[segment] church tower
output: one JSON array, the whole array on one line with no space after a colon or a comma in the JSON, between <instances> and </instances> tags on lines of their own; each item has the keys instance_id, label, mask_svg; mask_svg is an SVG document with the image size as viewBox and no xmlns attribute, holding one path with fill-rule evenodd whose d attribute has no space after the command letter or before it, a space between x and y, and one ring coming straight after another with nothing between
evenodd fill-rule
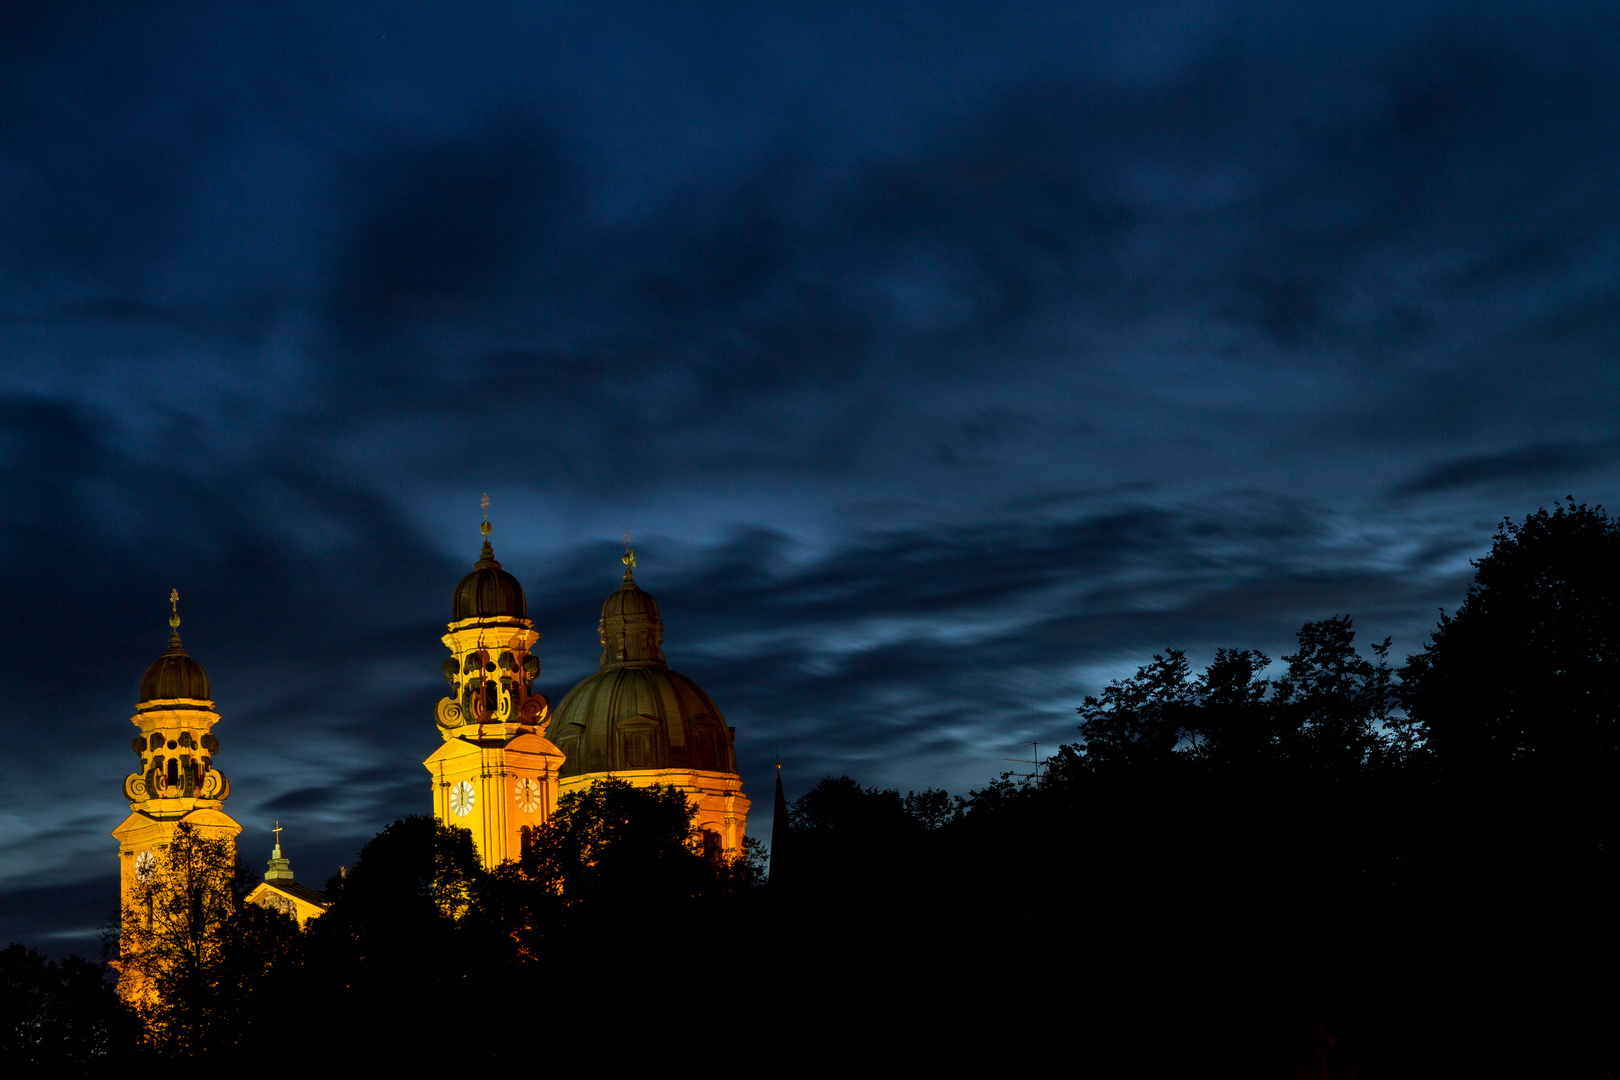
<instances>
[{"instance_id":1,"label":"church tower","mask_svg":"<svg viewBox=\"0 0 1620 1080\"><path fill-rule=\"evenodd\" d=\"M598 672L575 686L561 702L549 733L567 758L559 776L563 794L609 776L637 786L664 785L681 789L696 808L696 823L709 855L728 858L740 856L750 802L743 793L733 742L734 734L713 699L696 682L668 668L663 650L664 628L657 602L634 581L635 556L626 539L623 581L604 603L599 624L602 653Z\"/></svg>"},{"instance_id":2,"label":"church tower","mask_svg":"<svg viewBox=\"0 0 1620 1080\"><path fill-rule=\"evenodd\" d=\"M176 830L184 823L201 837L233 843L241 827L222 810L231 786L214 761L221 745L211 729L221 719L214 709L209 680L201 666L184 651L178 631L177 591L171 591L171 631L167 651L148 667L141 681L137 711L130 721L140 732L130 744L137 758L137 769L126 777L123 789L132 813L111 833L119 843L122 910L128 911L137 884L150 879ZM127 998L139 988L121 987Z\"/></svg>"},{"instance_id":3,"label":"church tower","mask_svg":"<svg viewBox=\"0 0 1620 1080\"><path fill-rule=\"evenodd\" d=\"M442 667L450 693L438 702L436 717L443 744L423 762L432 777L434 815L443 823L470 830L483 863L490 868L520 856L525 838L545 823L557 806L557 777L564 755L544 736L550 719L548 699L532 690L540 664L529 651L539 638L527 616L526 600L520 583L495 560L487 514L481 528L485 538L478 562L455 588L448 632L442 639L451 654Z\"/></svg>"}]
</instances>

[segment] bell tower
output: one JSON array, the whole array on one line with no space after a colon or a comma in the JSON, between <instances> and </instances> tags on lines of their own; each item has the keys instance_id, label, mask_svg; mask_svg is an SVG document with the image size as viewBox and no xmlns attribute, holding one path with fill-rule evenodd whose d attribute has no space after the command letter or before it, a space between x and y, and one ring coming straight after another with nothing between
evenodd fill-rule
<instances>
[{"instance_id":1,"label":"bell tower","mask_svg":"<svg viewBox=\"0 0 1620 1080\"><path fill-rule=\"evenodd\" d=\"M221 719L214 709L209 680L201 666L185 652L178 633L177 590L171 592L171 631L167 651L148 667L141 681L137 710L131 721L140 731L130 745L137 759L137 770L126 776L123 789L132 813L111 833L119 843L121 906L127 919L136 885L150 878L176 830L184 823L200 836L233 844L241 827L222 810L231 785L214 764L221 745L211 729ZM140 995L140 987L120 984L126 999Z\"/></svg>"},{"instance_id":2,"label":"bell tower","mask_svg":"<svg viewBox=\"0 0 1620 1080\"><path fill-rule=\"evenodd\" d=\"M496 561L489 539L488 496L484 496L483 544L479 560L458 585L452 597L452 617L442 641L451 653L442 668L450 692L438 702L436 717L443 744L423 762L431 775L434 814L441 822L470 830L484 865L491 868L520 856L525 837L546 823L557 804L557 777L564 755L544 737L550 718L549 701L532 689L540 666L530 650L539 637L527 615L526 600L521 584Z\"/></svg>"}]
</instances>

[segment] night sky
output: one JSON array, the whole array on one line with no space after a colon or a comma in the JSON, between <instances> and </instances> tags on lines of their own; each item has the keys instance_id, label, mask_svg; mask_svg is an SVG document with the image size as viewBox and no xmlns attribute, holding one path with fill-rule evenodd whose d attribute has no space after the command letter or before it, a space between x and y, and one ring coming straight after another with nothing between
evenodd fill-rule
<instances>
[{"instance_id":1,"label":"night sky","mask_svg":"<svg viewBox=\"0 0 1620 1080\"><path fill-rule=\"evenodd\" d=\"M3 0L0 15L0 580L7 602L0 842L0 933L55 951L87 948L116 901L116 843L138 680L167 640L168 591L178 587L185 645L211 675L242 853L263 861L277 818L299 879L317 888L387 821L426 810L450 591L478 556L479 495L489 492L497 557L524 582L552 702L596 666L598 608L619 581L622 531L635 535L639 580L662 605L670 665L706 686L735 727L755 836L769 836L773 755L779 746L791 797L827 774L960 793L1075 735L1079 700L1169 645L1203 663L1218 645L1285 653L1302 621L1343 614L1404 657L1458 601L1498 522L1561 499L1620 502L1620 10L1612 4L860 4L174 3Z\"/></svg>"}]
</instances>

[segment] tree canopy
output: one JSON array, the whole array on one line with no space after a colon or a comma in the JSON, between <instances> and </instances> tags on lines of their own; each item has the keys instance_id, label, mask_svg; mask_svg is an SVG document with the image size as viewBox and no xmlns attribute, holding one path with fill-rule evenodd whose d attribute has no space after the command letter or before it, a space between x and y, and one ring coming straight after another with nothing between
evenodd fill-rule
<instances>
[{"instance_id":1,"label":"tree canopy","mask_svg":"<svg viewBox=\"0 0 1620 1080\"><path fill-rule=\"evenodd\" d=\"M1601 509L1570 502L1528 515L1522 523L1503 521L1488 554L1473 563L1477 575L1455 614L1444 615L1422 652L1409 658L1401 673L1404 703L1419 738L1437 767L1450 774L1492 774L1507 769L1540 787L1593 790L1611 785L1620 761L1620 525Z\"/></svg>"},{"instance_id":2,"label":"tree canopy","mask_svg":"<svg viewBox=\"0 0 1620 1080\"><path fill-rule=\"evenodd\" d=\"M1263 771L1284 768L1324 775L1348 775L1397 753L1400 743L1393 723L1396 698L1388 659L1389 639L1370 645L1370 658L1357 650L1352 618L1336 616L1304 624L1297 635L1298 651L1283 658L1285 669L1276 680L1262 677L1272 661L1259 651L1221 648L1203 673L1195 676L1183 650L1169 649L1138 669L1133 677L1115 681L1080 705L1080 742L1060 748L1052 766L1053 776L1141 774L1144 770Z\"/></svg>"}]
</instances>

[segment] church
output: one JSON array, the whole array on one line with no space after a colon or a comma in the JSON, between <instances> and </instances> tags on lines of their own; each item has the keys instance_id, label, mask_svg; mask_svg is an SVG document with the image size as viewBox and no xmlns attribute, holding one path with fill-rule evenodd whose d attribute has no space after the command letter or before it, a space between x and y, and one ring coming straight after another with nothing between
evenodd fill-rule
<instances>
[{"instance_id":1,"label":"church","mask_svg":"<svg viewBox=\"0 0 1620 1080\"><path fill-rule=\"evenodd\" d=\"M540 636L529 617L523 585L494 557L486 511L480 557L452 592L443 673L448 691L433 710L438 744L425 758L432 812L441 822L470 831L483 864L491 868L520 856L524 843L546 824L560 797L608 776L639 786L664 785L686 793L706 854L727 859L741 854L749 802L742 789L731 729L713 700L696 682L668 668L663 649L664 627L656 601L635 582L635 553L626 543L622 582L601 606L599 669L570 690L556 709L533 687L540 665L532 651ZM224 810L231 786L215 761L222 747L212 728L220 721L204 668L184 651L179 634L178 592L171 592L169 648L143 674L135 716L137 768L123 782L131 814L111 834L118 841L122 900L126 910L136 886L155 873L159 853L183 824L201 836L234 844L241 827ZM247 900L286 911L303 925L326 909L325 896L295 882L278 833L268 872Z\"/></svg>"}]
</instances>

